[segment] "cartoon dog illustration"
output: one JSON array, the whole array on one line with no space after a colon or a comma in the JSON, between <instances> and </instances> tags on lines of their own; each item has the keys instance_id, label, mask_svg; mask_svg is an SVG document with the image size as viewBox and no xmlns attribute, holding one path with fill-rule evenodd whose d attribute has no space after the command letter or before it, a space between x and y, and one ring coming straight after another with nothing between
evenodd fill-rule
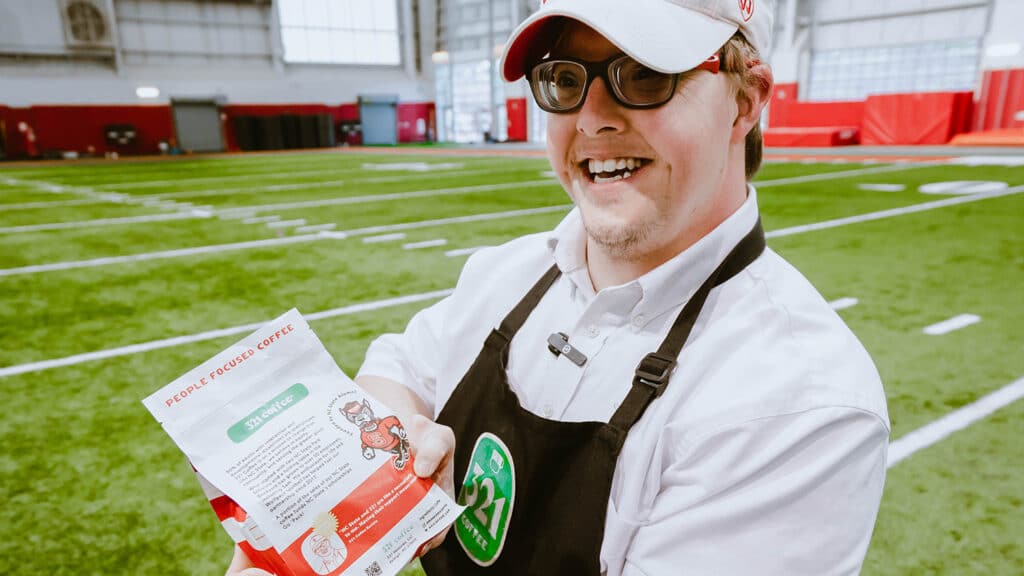
<instances>
[{"instance_id":1,"label":"cartoon dog illustration","mask_svg":"<svg viewBox=\"0 0 1024 576\"><path fill-rule=\"evenodd\" d=\"M368 460L374 459L376 450L391 452L395 457L393 462L396 469L402 470L410 458L409 445L406 432L398 419L393 415L382 418L376 418L368 402L364 399L362 403L355 401L350 402L340 409L348 421L359 427L362 446L362 456Z\"/></svg>"}]
</instances>

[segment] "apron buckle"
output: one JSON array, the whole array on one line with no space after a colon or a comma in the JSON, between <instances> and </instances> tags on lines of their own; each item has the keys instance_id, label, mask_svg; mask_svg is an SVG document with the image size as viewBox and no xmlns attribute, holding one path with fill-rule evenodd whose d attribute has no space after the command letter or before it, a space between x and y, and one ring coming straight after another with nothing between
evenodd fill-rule
<instances>
[{"instance_id":1,"label":"apron buckle","mask_svg":"<svg viewBox=\"0 0 1024 576\"><path fill-rule=\"evenodd\" d=\"M654 352L646 355L637 367L635 373L634 384L644 384L654 389L655 397L660 396L676 364L676 359L668 356Z\"/></svg>"}]
</instances>

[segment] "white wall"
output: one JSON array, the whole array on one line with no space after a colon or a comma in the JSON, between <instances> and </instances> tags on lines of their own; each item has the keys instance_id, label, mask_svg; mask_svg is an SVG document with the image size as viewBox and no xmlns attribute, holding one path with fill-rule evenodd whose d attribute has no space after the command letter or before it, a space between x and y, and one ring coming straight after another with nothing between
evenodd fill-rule
<instances>
[{"instance_id":1,"label":"white wall","mask_svg":"<svg viewBox=\"0 0 1024 576\"><path fill-rule=\"evenodd\" d=\"M984 69L1024 68L1024 0L995 0L989 31L985 44L986 49L982 64Z\"/></svg>"},{"instance_id":2,"label":"white wall","mask_svg":"<svg viewBox=\"0 0 1024 576\"><path fill-rule=\"evenodd\" d=\"M1024 20L1024 0L778 0L777 24L772 61L777 83L797 82L804 86L809 82L811 54L835 50L910 45L949 41L977 40L1002 52L1002 56L984 58L983 67L1018 67L1024 64L1024 47L1012 54L1004 54L1015 44L1024 42L1021 24Z\"/></svg>"},{"instance_id":3,"label":"white wall","mask_svg":"<svg viewBox=\"0 0 1024 576\"><path fill-rule=\"evenodd\" d=\"M946 40L983 37L985 30L989 0L816 0L813 4L813 17L816 24L813 31L813 50L821 50L923 43Z\"/></svg>"},{"instance_id":4,"label":"white wall","mask_svg":"<svg viewBox=\"0 0 1024 576\"><path fill-rule=\"evenodd\" d=\"M434 100L430 55L433 51L435 7L434 0L420 0L422 72L417 73L413 61L411 0L401 0L403 65L397 67L284 64L272 1L148 0L93 0L110 7L117 21L115 48L79 49L69 47L64 34L60 0L3 0L0 4L0 103L15 106L38 104L115 104L164 103L175 97L222 97L231 103L338 103L355 101L360 93L394 93L404 101ZM161 92L157 100L140 100L135 93L137 86L156 86Z\"/></svg>"}]
</instances>

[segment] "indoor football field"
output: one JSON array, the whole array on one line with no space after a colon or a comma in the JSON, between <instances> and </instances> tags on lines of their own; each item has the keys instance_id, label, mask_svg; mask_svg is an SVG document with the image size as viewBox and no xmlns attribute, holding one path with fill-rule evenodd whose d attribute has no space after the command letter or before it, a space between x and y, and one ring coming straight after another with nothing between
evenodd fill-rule
<instances>
[{"instance_id":1,"label":"indoor football field","mask_svg":"<svg viewBox=\"0 0 1024 576\"><path fill-rule=\"evenodd\" d=\"M167 160L23 164L0 168L0 384L3 412L0 422L0 575L222 575L232 548L180 451L141 404L141 399L292 306L303 312L344 371L354 374L371 339L384 332L401 330L412 314L448 294L472 251L554 227L572 206L543 158L531 154L469 153L441 148L403 149L390 153L361 151L196 157ZM878 365L888 396L893 441L884 500L863 573L869 575L1024 575L1024 382L1024 162L1019 156L856 160L781 158L766 164L755 182L769 246L802 270L858 335Z\"/></svg>"}]
</instances>

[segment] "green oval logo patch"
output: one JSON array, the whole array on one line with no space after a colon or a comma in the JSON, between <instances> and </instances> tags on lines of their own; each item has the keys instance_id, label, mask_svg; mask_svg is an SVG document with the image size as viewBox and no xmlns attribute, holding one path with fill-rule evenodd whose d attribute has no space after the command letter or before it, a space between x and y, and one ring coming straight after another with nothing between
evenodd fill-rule
<instances>
[{"instance_id":1,"label":"green oval logo patch","mask_svg":"<svg viewBox=\"0 0 1024 576\"><path fill-rule=\"evenodd\" d=\"M458 541L471 559L481 566L489 566L497 560L504 544L514 503L514 463L507 447L496 435L485 432L477 439L458 498L458 503L467 507L455 522L455 531Z\"/></svg>"}]
</instances>

